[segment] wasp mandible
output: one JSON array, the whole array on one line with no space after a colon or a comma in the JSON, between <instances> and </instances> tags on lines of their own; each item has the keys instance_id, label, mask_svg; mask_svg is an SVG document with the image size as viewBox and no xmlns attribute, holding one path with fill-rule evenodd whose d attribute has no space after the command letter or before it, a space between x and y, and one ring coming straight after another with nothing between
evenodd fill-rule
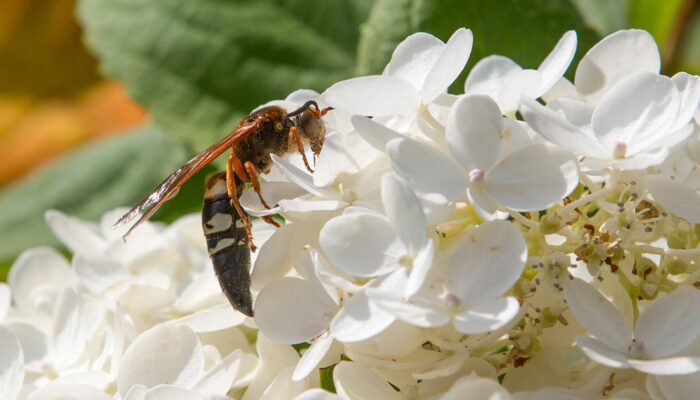
<instances>
[{"instance_id":1,"label":"wasp mandible","mask_svg":"<svg viewBox=\"0 0 700 400\"><path fill-rule=\"evenodd\" d=\"M331 108L320 109L317 103L311 99L295 111L289 112L278 106L269 106L258 109L242 119L237 128L223 139L196 156L169 176L114 224L114 228L141 216L124 235L124 239L137 226L152 216L163 203L174 196L179 188L196 173L227 150L231 150L226 165L226 171L212 175L207 179L202 218L208 250L222 289L234 308L249 316L253 315L250 291L250 255L246 247L252 251L256 250L250 228L250 219L240 206L239 197L245 182L250 182L264 206L270 208L262 197L258 175L269 172L273 163L270 154L283 155L292 152L299 152L307 169L313 171L304 152L304 144L309 144L315 158L320 154L325 138L325 127L322 118ZM271 216L262 216L264 221L279 227Z\"/></svg>"}]
</instances>

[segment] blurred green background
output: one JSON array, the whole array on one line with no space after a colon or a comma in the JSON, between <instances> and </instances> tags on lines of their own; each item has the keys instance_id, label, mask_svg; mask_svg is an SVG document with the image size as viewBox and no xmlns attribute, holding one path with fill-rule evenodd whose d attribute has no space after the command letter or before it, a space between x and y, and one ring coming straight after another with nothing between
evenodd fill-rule
<instances>
[{"instance_id":1,"label":"blurred green background","mask_svg":"<svg viewBox=\"0 0 700 400\"><path fill-rule=\"evenodd\" d=\"M116 207L133 205L175 168L228 132L242 116L261 103L284 97L294 89L309 88L320 92L333 83L350 77L381 72L395 46L409 34L424 30L445 40L462 25L474 31L474 48L466 70L452 88L455 93L461 92L465 75L474 63L491 53L509 56L524 67L536 67L566 30L576 29L579 40L577 56L567 74L571 80L578 59L603 36L623 28L647 29L659 44L664 74L680 71L700 73L700 13L695 0L461 0L310 0L194 0L4 0L0 5L0 280L21 250L40 245L60 246L45 224L42 216L47 209L58 209L75 216L97 221L103 213ZM154 216L168 222L185 213L200 210L204 175L216 167L211 166L185 185L178 196Z\"/></svg>"}]
</instances>

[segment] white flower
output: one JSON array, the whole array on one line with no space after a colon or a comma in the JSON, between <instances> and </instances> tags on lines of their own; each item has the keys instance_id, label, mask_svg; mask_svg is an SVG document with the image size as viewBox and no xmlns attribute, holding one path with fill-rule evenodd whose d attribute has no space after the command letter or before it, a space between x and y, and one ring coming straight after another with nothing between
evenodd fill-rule
<instances>
[{"instance_id":1,"label":"white flower","mask_svg":"<svg viewBox=\"0 0 700 400\"><path fill-rule=\"evenodd\" d=\"M562 76L571 62L575 54L577 45L577 36L575 31L568 31L562 37L554 48L536 70L524 69L511 59L507 57L494 55L483 58L472 68L465 82L464 90L466 94L481 94L491 96L497 103L502 111L506 114L512 113L519 108L522 95L532 99L540 97L550 89Z\"/></svg>"},{"instance_id":2,"label":"white flower","mask_svg":"<svg viewBox=\"0 0 700 400\"><path fill-rule=\"evenodd\" d=\"M700 308L700 292L691 287L682 286L665 296L651 302L640 315L633 333L618 310L590 285L580 279L573 279L565 284L565 296L574 314L579 321L595 338L581 336L577 337L577 344L594 361L616 368L633 368L650 374L665 375L692 374L700 370L700 361L698 357L683 355L682 351L700 335L700 320L692 317L694 312Z\"/></svg>"},{"instance_id":3,"label":"white flower","mask_svg":"<svg viewBox=\"0 0 700 400\"><path fill-rule=\"evenodd\" d=\"M506 123L497 106L489 97L478 95L469 95L460 98L454 105L449 114L446 134L450 154L457 164L442 153L428 145L407 138L393 139L386 146L395 171L421 193L439 193L449 200L459 200L466 193L472 206L484 217L489 217L495 213L498 205L518 211L527 211L543 209L563 199L579 183L576 162L566 153L551 149L541 144L531 144L507 153L503 141L515 127Z\"/></svg>"}]
</instances>

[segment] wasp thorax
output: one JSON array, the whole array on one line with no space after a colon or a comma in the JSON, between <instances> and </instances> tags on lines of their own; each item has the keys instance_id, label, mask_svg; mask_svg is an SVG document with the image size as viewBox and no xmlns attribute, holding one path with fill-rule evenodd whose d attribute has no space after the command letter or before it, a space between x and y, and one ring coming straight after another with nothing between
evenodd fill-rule
<instances>
[{"instance_id":1,"label":"wasp thorax","mask_svg":"<svg viewBox=\"0 0 700 400\"><path fill-rule=\"evenodd\" d=\"M316 155L320 154L325 138L325 126L317 109L307 108L299 117L299 124L298 128L303 139L308 141L312 150Z\"/></svg>"}]
</instances>

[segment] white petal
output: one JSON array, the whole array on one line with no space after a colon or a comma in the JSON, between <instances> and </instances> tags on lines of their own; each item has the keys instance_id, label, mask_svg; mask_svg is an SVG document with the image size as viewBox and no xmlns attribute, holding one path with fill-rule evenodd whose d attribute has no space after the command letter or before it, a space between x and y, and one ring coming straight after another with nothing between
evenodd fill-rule
<instances>
[{"instance_id":1,"label":"white petal","mask_svg":"<svg viewBox=\"0 0 700 400\"><path fill-rule=\"evenodd\" d=\"M288 216L292 213L305 213L325 211L332 211L339 210L348 205L347 202L335 200L312 200L292 199L290 200L280 200L279 205L280 212L287 218L296 220L303 217Z\"/></svg>"},{"instance_id":2,"label":"white petal","mask_svg":"<svg viewBox=\"0 0 700 400\"><path fill-rule=\"evenodd\" d=\"M9 399L13 399L17 397L22 386L25 374L23 366L24 360L22 349L19 342L12 332L2 325L0 325L0 347L3 351L0 351L0 398Z\"/></svg>"},{"instance_id":3,"label":"white petal","mask_svg":"<svg viewBox=\"0 0 700 400\"><path fill-rule=\"evenodd\" d=\"M367 117L359 115L355 115L351 117L351 121L355 130L363 139L377 150L384 152L386 151L386 144L392 139L404 137L401 134Z\"/></svg>"},{"instance_id":4,"label":"white petal","mask_svg":"<svg viewBox=\"0 0 700 400\"><path fill-rule=\"evenodd\" d=\"M648 189L656 202L676 215L691 222L700 223L700 207L696 206L700 203L700 193L690 187L658 175L648 176L645 180Z\"/></svg>"},{"instance_id":5,"label":"white petal","mask_svg":"<svg viewBox=\"0 0 700 400\"><path fill-rule=\"evenodd\" d=\"M296 184L291 182L261 182L261 192L265 201L271 208L269 209L264 206L260 200L257 194L254 190L246 190L239 198L240 203L244 210L250 215L254 216L273 215L280 212L280 206L274 206L284 199L293 199L307 194L306 188L303 188Z\"/></svg>"},{"instance_id":6,"label":"white petal","mask_svg":"<svg viewBox=\"0 0 700 400\"><path fill-rule=\"evenodd\" d=\"M387 276L382 283L379 288L369 288L365 290L366 294L375 303L388 312L405 322L420 327L435 327L442 326L450 321L450 315L443 309L433 304L431 304L417 297L408 302L402 298L402 288L404 288L408 279L405 269L402 268Z\"/></svg>"},{"instance_id":7,"label":"white petal","mask_svg":"<svg viewBox=\"0 0 700 400\"><path fill-rule=\"evenodd\" d=\"M418 91L422 90L423 86L428 75L432 69L445 46L445 42L434 36L423 32L419 32L411 35L398 44L393 53L390 62L385 69L384 74L402 79L410 83Z\"/></svg>"},{"instance_id":8,"label":"white petal","mask_svg":"<svg viewBox=\"0 0 700 400\"><path fill-rule=\"evenodd\" d=\"M404 180L391 173L387 173L382 176L381 183L381 193L385 212L389 221L395 230L397 235L406 246L410 254L415 255L425 245L427 229L427 221L421 205L417 197L413 191Z\"/></svg>"},{"instance_id":9,"label":"white petal","mask_svg":"<svg viewBox=\"0 0 700 400\"><path fill-rule=\"evenodd\" d=\"M700 357L672 357L668 358L662 358L650 360L641 360L629 359L628 361L629 365L635 369L648 374L659 375L684 375L696 373L700 371Z\"/></svg>"},{"instance_id":10,"label":"white petal","mask_svg":"<svg viewBox=\"0 0 700 400\"><path fill-rule=\"evenodd\" d=\"M418 292L423 285L431 269L435 251L435 245L433 240L428 240L426 246L419 250L413 261L410 273L403 292L403 296L408 299Z\"/></svg>"},{"instance_id":11,"label":"white petal","mask_svg":"<svg viewBox=\"0 0 700 400\"><path fill-rule=\"evenodd\" d=\"M642 312L637 321L635 332L636 339L644 344L646 352L648 358L658 358L670 356L683 349L695 340L700 334L700 319L696 318L696 314L700 307L700 292L690 286L681 286L665 296L655 300Z\"/></svg>"},{"instance_id":12,"label":"white petal","mask_svg":"<svg viewBox=\"0 0 700 400\"><path fill-rule=\"evenodd\" d=\"M346 398L359 399L365 400L376 399L397 400L402 399L401 395L393 389L385 379L375 372L370 369L355 362L342 361L334 367L333 377L334 383L338 394Z\"/></svg>"},{"instance_id":13,"label":"white petal","mask_svg":"<svg viewBox=\"0 0 700 400\"><path fill-rule=\"evenodd\" d=\"M648 148L653 143L657 142L667 134L672 133L670 129L674 124L680 105L680 93L670 78L650 72L642 71L628 77L610 89L598 103L592 117L592 126L595 134L607 149L612 150L618 141L627 144L627 155L633 155Z\"/></svg>"},{"instance_id":14,"label":"white petal","mask_svg":"<svg viewBox=\"0 0 700 400\"><path fill-rule=\"evenodd\" d=\"M392 139L387 145L387 152L391 160L392 167L397 174L408 182L413 189L420 193L438 193L443 195L452 202L465 196L466 180L459 167L443 153L432 146L409 139Z\"/></svg>"},{"instance_id":15,"label":"white petal","mask_svg":"<svg viewBox=\"0 0 700 400\"><path fill-rule=\"evenodd\" d=\"M33 391L27 398L27 400L62 400L66 399L77 400L110 400L114 398L108 395L104 392L97 389L91 386L83 384L49 384Z\"/></svg>"},{"instance_id":16,"label":"white petal","mask_svg":"<svg viewBox=\"0 0 700 400\"><path fill-rule=\"evenodd\" d=\"M309 389L298 396L293 400L343 400L343 397L338 395L319 388L315 388L313 389Z\"/></svg>"},{"instance_id":17,"label":"white petal","mask_svg":"<svg viewBox=\"0 0 700 400\"><path fill-rule=\"evenodd\" d=\"M661 64L659 51L653 38L648 32L641 30L621 30L606 37L589 50L578 64L575 76L575 84L580 94L595 102L611 87L621 80L638 71L647 71L659 73Z\"/></svg>"},{"instance_id":18,"label":"white petal","mask_svg":"<svg viewBox=\"0 0 700 400\"><path fill-rule=\"evenodd\" d=\"M512 297L496 299L477 305L467 307L454 316L454 326L457 331L467 334L476 334L485 333L499 328L505 325L509 322L518 314L520 307L518 300Z\"/></svg>"},{"instance_id":19,"label":"white petal","mask_svg":"<svg viewBox=\"0 0 700 400\"><path fill-rule=\"evenodd\" d=\"M255 291L260 291L264 285L273 280L284 276L292 267L291 258L288 249L290 248L292 236L299 226L296 224L285 224L274 232L270 238L265 242L259 250L251 275L251 289Z\"/></svg>"},{"instance_id":20,"label":"white petal","mask_svg":"<svg viewBox=\"0 0 700 400\"><path fill-rule=\"evenodd\" d=\"M57 367L64 368L70 366L80 357L85 346L84 317L82 311L81 298L75 289L68 287L61 293L56 302L53 331L54 335L53 341L54 361Z\"/></svg>"},{"instance_id":21,"label":"white petal","mask_svg":"<svg viewBox=\"0 0 700 400\"><path fill-rule=\"evenodd\" d=\"M94 294L102 293L107 288L123 280L130 278L130 274L126 270L123 265L112 258L97 254L76 253L71 262L76 274L80 280L81 284Z\"/></svg>"},{"instance_id":22,"label":"white petal","mask_svg":"<svg viewBox=\"0 0 700 400\"><path fill-rule=\"evenodd\" d=\"M98 228L95 224L83 221L77 218L71 217L57 210L47 210L44 216L47 223L56 236L74 253L82 252L87 253L101 253L106 249L107 244L101 236Z\"/></svg>"},{"instance_id":23,"label":"white petal","mask_svg":"<svg viewBox=\"0 0 700 400\"><path fill-rule=\"evenodd\" d=\"M408 113L417 110L421 102L418 92L410 83L400 78L389 76L365 76L342 81L334 84L322 94L322 99L331 106L351 114L355 114L371 116L378 116Z\"/></svg>"},{"instance_id":24,"label":"white petal","mask_svg":"<svg viewBox=\"0 0 700 400\"><path fill-rule=\"evenodd\" d=\"M298 381L305 378L315 369L325 356L333 343L334 338L327 332L314 340L309 348L305 351L295 369L292 378L293 381Z\"/></svg>"},{"instance_id":25,"label":"white petal","mask_svg":"<svg viewBox=\"0 0 700 400\"><path fill-rule=\"evenodd\" d=\"M650 381L652 381L651 385L656 384L656 389L663 393L658 393L658 397L651 397L655 400L678 399L678 400L689 399L693 399L697 396L698 382L700 379L700 372L692 375L649 376L647 380L647 388L649 392Z\"/></svg>"},{"instance_id":26,"label":"white petal","mask_svg":"<svg viewBox=\"0 0 700 400\"><path fill-rule=\"evenodd\" d=\"M440 400L458 400L468 398L496 400L511 400L512 398L508 391L501 386L497 380L479 377L473 375L460 378L444 395L440 397Z\"/></svg>"},{"instance_id":27,"label":"white petal","mask_svg":"<svg viewBox=\"0 0 700 400\"><path fill-rule=\"evenodd\" d=\"M174 324L182 324L187 326L197 333L218 331L242 324L245 320L245 315L235 310L231 306L227 305L223 307L210 308L198 311L194 313L168 322Z\"/></svg>"},{"instance_id":28,"label":"white petal","mask_svg":"<svg viewBox=\"0 0 700 400\"><path fill-rule=\"evenodd\" d=\"M523 98L522 101L521 111L528 124L548 141L577 155L581 155L598 158L609 158L610 153L599 144L595 139L557 113L545 107L531 99Z\"/></svg>"},{"instance_id":29,"label":"white petal","mask_svg":"<svg viewBox=\"0 0 700 400\"><path fill-rule=\"evenodd\" d=\"M537 71L529 69L524 69L516 73L502 88L497 97L497 101L502 110L507 113L511 113L520 107L521 98L535 98L539 96L542 84L541 80L541 76Z\"/></svg>"},{"instance_id":30,"label":"white petal","mask_svg":"<svg viewBox=\"0 0 700 400\"><path fill-rule=\"evenodd\" d=\"M234 351L207 371L207 372L192 388L195 392L209 396L216 396L214 395L224 396L228 392L241 365L242 351L239 349Z\"/></svg>"},{"instance_id":31,"label":"white petal","mask_svg":"<svg viewBox=\"0 0 700 400\"><path fill-rule=\"evenodd\" d=\"M680 96L681 104L677 118L675 127L679 127L684 124L688 123L698 109L698 104L700 100L700 78L696 75L691 75L685 72L679 72L672 77L672 80L680 92Z\"/></svg>"},{"instance_id":32,"label":"white petal","mask_svg":"<svg viewBox=\"0 0 700 400\"><path fill-rule=\"evenodd\" d=\"M176 385L163 384L155 387L149 390L145 393L144 400L163 400L167 399L180 400L208 400L208 397L204 395Z\"/></svg>"},{"instance_id":33,"label":"white petal","mask_svg":"<svg viewBox=\"0 0 700 400\"><path fill-rule=\"evenodd\" d=\"M352 213L339 216L330 220L321 230L319 240L321 247L333 264L341 270L349 274L362 277L370 277L385 274L398 268L399 259L407 253L407 249L397 237L390 223L383 217L371 214Z\"/></svg>"},{"instance_id":34,"label":"white petal","mask_svg":"<svg viewBox=\"0 0 700 400\"><path fill-rule=\"evenodd\" d=\"M57 295L63 287L78 282L65 257L52 248L37 247L23 252L14 263L8 273L7 282L12 289L12 301L18 310L26 312L34 311L38 309L50 314Z\"/></svg>"},{"instance_id":35,"label":"white petal","mask_svg":"<svg viewBox=\"0 0 700 400\"><path fill-rule=\"evenodd\" d=\"M581 336L576 337L576 345L581 348L586 355L595 362L615 368L629 368L627 357L623 354L614 349L611 348L600 340L591 337Z\"/></svg>"},{"instance_id":36,"label":"white petal","mask_svg":"<svg viewBox=\"0 0 700 400\"><path fill-rule=\"evenodd\" d=\"M4 321L8 311L10 307L11 297L10 287L4 283L0 283L0 322Z\"/></svg>"},{"instance_id":37,"label":"white petal","mask_svg":"<svg viewBox=\"0 0 700 400\"><path fill-rule=\"evenodd\" d=\"M633 338L631 330L624 318L613 304L604 297L591 285L580 279L573 279L566 282L564 288L564 295L572 311L583 327L608 346L617 351L626 354Z\"/></svg>"},{"instance_id":38,"label":"white petal","mask_svg":"<svg viewBox=\"0 0 700 400\"><path fill-rule=\"evenodd\" d=\"M323 145L323 150L318 159L313 178L315 186L323 187L333 184L338 178L344 174L351 174L356 173L363 169L375 160L379 153L359 135L354 131L343 133L333 131L327 135Z\"/></svg>"},{"instance_id":39,"label":"white petal","mask_svg":"<svg viewBox=\"0 0 700 400\"><path fill-rule=\"evenodd\" d=\"M335 190L328 188L321 188L316 186L313 182L313 177L307 173L294 166L287 161L271 153L271 157L276 166L292 181L307 191L321 198L330 199L337 199L338 195Z\"/></svg>"},{"instance_id":40,"label":"white petal","mask_svg":"<svg viewBox=\"0 0 700 400\"><path fill-rule=\"evenodd\" d=\"M188 327L180 325L174 325L160 324L141 334L133 341L124 354L120 364L117 376L117 383L120 393L123 397L134 384L144 384L149 388L166 382L178 386L189 387L197 382L203 374L204 364L204 352L201 344L196 334Z\"/></svg>"},{"instance_id":41,"label":"white petal","mask_svg":"<svg viewBox=\"0 0 700 400\"><path fill-rule=\"evenodd\" d=\"M506 292L518 279L524 268L527 255L527 248L522 234L512 223L504 221L492 221L484 223L472 231L459 242L449 259L446 274L447 285L449 292L459 296L463 302L473 305L480 304L490 299L496 299Z\"/></svg>"},{"instance_id":42,"label":"white petal","mask_svg":"<svg viewBox=\"0 0 700 400\"><path fill-rule=\"evenodd\" d=\"M483 188L478 188L471 186L467 188L467 195L468 201L478 215L487 221L494 220L496 217L498 204L488 192Z\"/></svg>"},{"instance_id":43,"label":"white petal","mask_svg":"<svg viewBox=\"0 0 700 400\"><path fill-rule=\"evenodd\" d=\"M554 48L540 65L537 70L541 74L542 80L540 91L540 95L548 91L562 76L569 66L576 52L577 44L577 36L575 31L571 30L565 33Z\"/></svg>"},{"instance_id":44,"label":"white petal","mask_svg":"<svg viewBox=\"0 0 700 400\"><path fill-rule=\"evenodd\" d=\"M473 35L470 29L460 28L452 35L444 47L427 76L424 84L422 88L422 102L425 104L432 102L438 95L444 92L460 74L467 62L471 53L473 42Z\"/></svg>"},{"instance_id":45,"label":"white petal","mask_svg":"<svg viewBox=\"0 0 700 400\"><path fill-rule=\"evenodd\" d=\"M262 333L279 343L290 344L305 342L317 336L327 329L334 312L317 296L312 286L303 279L286 277L268 283L260 292L256 300L254 310L256 323Z\"/></svg>"},{"instance_id":46,"label":"white petal","mask_svg":"<svg viewBox=\"0 0 700 400\"><path fill-rule=\"evenodd\" d=\"M459 98L449 113L446 128L446 137L449 147L450 154L467 172L476 167L486 171L495 164L499 157L501 146L501 132L503 128L503 120L499 107L490 97L483 95L468 95Z\"/></svg>"},{"instance_id":47,"label":"white petal","mask_svg":"<svg viewBox=\"0 0 700 400\"><path fill-rule=\"evenodd\" d=\"M534 144L516 152L501 161L486 174L484 188L497 202L511 209L519 211L531 211L544 209L560 201L578 185L578 165L573 157L569 153L549 148L543 144Z\"/></svg>"},{"instance_id":48,"label":"white petal","mask_svg":"<svg viewBox=\"0 0 700 400\"><path fill-rule=\"evenodd\" d=\"M22 348L23 357L25 366L33 366L42 362L48 357L51 344L48 336L33 324L21 322L8 323L6 326L15 336L19 341Z\"/></svg>"},{"instance_id":49,"label":"white petal","mask_svg":"<svg viewBox=\"0 0 700 400\"><path fill-rule=\"evenodd\" d=\"M378 306L363 291L354 294L351 298L347 299L344 305L330 324L332 335L338 340L344 342L355 342L364 340L374 336L381 332L394 322L395 318L394 316Z\"/></svg>"},{"instance_id":50,"label":"white petal","mask_svg":"<svg viewBox=\"0 0 700 400\"><path fill-rule=\"evenodd\" d=\"M260 397L261 400L266 400L289 399L294 397L301 393L309 386L305 380L295 381L292 379L294 368L292 367L288 367L279 373L265 390Z\"/></svg>"},{"instance_id":51,"label":"white petal","mask_svg":"<svg viewBox=\"0 0 700 400\"><path fill-rule=\"evenodd\" d=\"M480 94L487 95L494 97L498 94L503 86L513 75L522 70L520 66L511 59L507 57L498 55L492 55L482 59L475 64L470 71L465 83L465 94Z\"/></svg>"}]
</instances>

